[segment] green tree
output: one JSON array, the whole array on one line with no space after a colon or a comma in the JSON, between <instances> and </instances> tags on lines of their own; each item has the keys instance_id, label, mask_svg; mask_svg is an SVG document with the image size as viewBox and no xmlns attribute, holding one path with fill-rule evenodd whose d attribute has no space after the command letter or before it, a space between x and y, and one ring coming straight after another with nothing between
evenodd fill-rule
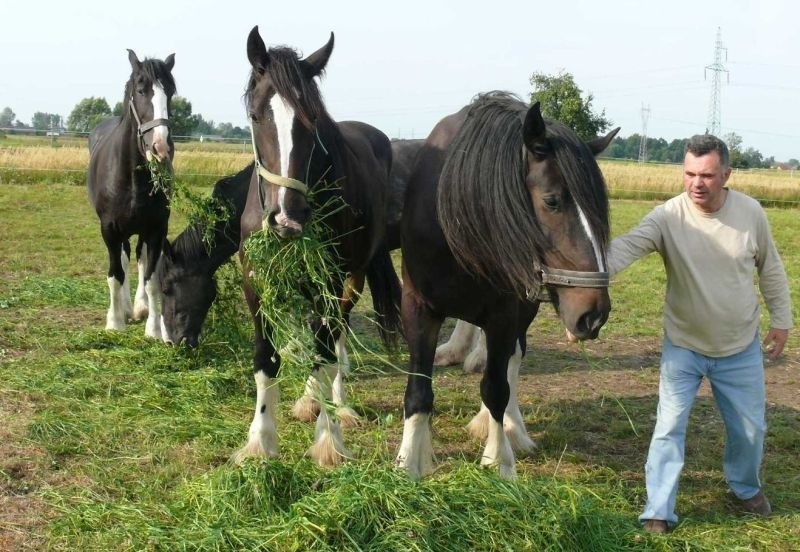
<instances>
[{"instance_id":1,"label":"green tree","mask_svg":"<svg viewBox=\"0 0 800 552\"><path fill-rule=\"evenodd\" d=\"M12 127L15 119L17 115L12 111L10 107L5 107L0 113L0 128Z\"/></svg>"},{"instance_id":2,"label":"green tree","mask_svg":"<svg viewBox=\"0 0 800 552\"><path fill-rule=\"evenodd\" d=\"M114 107L112 111L112 115L118 117L122 117L124 114L124 107L122 102L117 102Z\"/></svg>"},{"instance_id":3,"label":"green tree","mask_svg":"<svg viewBox=\"0 0 800 552\"><path fill-rule=\"evenodd\" d=\"M534 73L529 80L534 89L530 96L531 103L540 102L543 116L559 121L572 128L581 139L590 140L605 132L611 126L611 121L606 118L604 109L599 113L595 113L592 109L593 94L588 94L584 100L581 90L575 82L573 76L569 73L563 71L554 76L541 73Z\"/></svg>"},{"instance_id":4,"label":"green tree","mask_svg":"<svg viewBox=\"0 0 800 552\"><path fill-rule=\"evenodd\" d=\"M62 123L61 115L42 112L35 112L32 118L31 124L34 129L39 130L48 130L52 128L60 127Z\"/></svg>"},{"instance_id":5,"label":"green tree","mask_svg":"<svg viewBox=\"0 0 800 552\"><path fill-rule=\"evenodd\" d=\"M79 102L70 114L67 120L67 127L70 131L79 132L89 132L94 128L105 118L111 116L111 110L106 100L102 98L89 97L84 99Z\"/></svg>"},{"instance_id":6,"label":"green tree","mask_svg":"<svg viewBox=\"0 0 800 552\"><path fill-rule=\"evenodd\" d=\"M196 118L192 116L192 104L186 99L180 96L173 96L171 103L171 112L170 117L172 137L179 136L191 136L198 122Z\"/></svg>"}]
</instances>

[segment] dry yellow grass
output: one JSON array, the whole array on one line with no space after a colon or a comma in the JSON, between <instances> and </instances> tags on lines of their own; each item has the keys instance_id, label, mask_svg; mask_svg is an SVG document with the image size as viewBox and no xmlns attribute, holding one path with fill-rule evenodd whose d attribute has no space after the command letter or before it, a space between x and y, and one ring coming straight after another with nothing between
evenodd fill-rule
<instances>
[{"instance_id":1,"label":"dry yellow grass","mask_svg":"<svg viewBox=\"0 0 800 552\"><path fill-rule=\"evenodd\" d=\"M665 199L683 191L681 165L656 164L600 159L600 165L612 196L616 198ZM176 144L175 171L178 178L196 176L193 181L202 181L207 177L213 179L238 172L253 159L249 143L231 144L190 142ZM5 173L6 177L0 174L0 182L13 181L8 172L35 171L85 171L88 163L88 148L82 143L81 147L17 146L3 147L4 140L0 139L0 173ZM761 170L734 170L728 185L767 203L778 205L800 203L800 171Z\"/></svg>"},{"instance_id":2,"label":"dry yellow grass","mask_svg":"<svg viewBox=\"0 0 800 552\"><path fill-rule=\"evenodd\" d=\"M657 164L600 160L599 164L613 197L652 199L665 199L683 191L682 165ZM733 189L739 190L758 199L778 204L783 202L794 203L800 202L800 172L782 171L769 169L749 170L734 169L728 184Z\"/></svg>"}]
</instances>

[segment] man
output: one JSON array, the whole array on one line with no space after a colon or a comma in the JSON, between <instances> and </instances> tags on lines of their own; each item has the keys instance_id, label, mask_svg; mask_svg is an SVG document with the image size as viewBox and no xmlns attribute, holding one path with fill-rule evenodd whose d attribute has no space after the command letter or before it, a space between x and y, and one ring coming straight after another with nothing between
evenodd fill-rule
<instances>
[{"instance_id":1,"label":"man","mask_svg":"<svg viewBox=\"0 0 800 552\"><path fill-rule=\"evenodd\" d=\"M763 357L759 334L759 303L754 284L754 272L759 272L759 287L770 315L771 326L762 343L768 357L775 360L783 350L792 321L788 284L782 262L777 253L764 211L756 200L725 186L730 174L728 148L713 135L696 135L687 142L684 163L684 193L653 209L634 230L613 240L609 249L609 264L612 275L655 250L661 255L668 275L664 311L664 330L657 418L646 465L647 504L640 518L647 532L666 532L678 522L675 507L679 476L684 464L685 435L690 410L703 377L707 377L727 430L723 469L729 486L745 511L766 517L772 509L761 487L759 475L766 429Z\"/></svg>"}]
</instances>

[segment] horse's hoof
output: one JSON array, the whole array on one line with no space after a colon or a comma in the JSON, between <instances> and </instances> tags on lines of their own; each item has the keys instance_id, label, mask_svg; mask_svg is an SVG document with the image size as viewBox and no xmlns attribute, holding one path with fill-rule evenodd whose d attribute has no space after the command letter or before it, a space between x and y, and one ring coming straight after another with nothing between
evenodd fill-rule
<instances>
[{"instance_id":1,"label":"horse's hoof","mask_svg":"<svg viewBox=\"0 0 800 552\"><path fill-rule=\"evenodd\" d=\"M293 409L293 414L296 419L306 422L313 422L317 417L320 411L320 403L310 395L304 395L295 402Z\"/></svg>"}]
</instances>

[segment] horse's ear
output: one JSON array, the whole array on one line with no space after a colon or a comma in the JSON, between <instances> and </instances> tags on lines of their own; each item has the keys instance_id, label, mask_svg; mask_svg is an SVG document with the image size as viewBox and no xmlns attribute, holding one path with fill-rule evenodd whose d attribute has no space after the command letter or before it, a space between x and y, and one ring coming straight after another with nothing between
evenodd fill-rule
<instances>
[{"instance_id":1,"label":"horse's ear","mask_svg":"<svg viewBox=\"0 0 800 552\"><path fill-rule=\"evenodd\" d=\"M529 109L526 115L523 127L523 137L525 145L532 152L545 143L546 139L546 128L544 120L541 114L540 103L536 102Z\"/></svg>"},{"instance_id":2,"label":"horse's ear","mask_svg":"<svg viewBox=\"0 0 800 552\"><path fill-rule=\"evenodd\" d=\"M171 72L174 66L175 56L173 52L172 54L171 54L165 58L164 62L168 70Z\"/></svg>"},{"instance_id":3,"label":"horse's ear","mask_svg":"<svg viewBox=\"0 0 800 552\"><path fill-rule=\"evenodd\" d=\"M133 71L138 71L141 67L141 63L138 58L134 51L128 48L128 58L131 65Z\"/></svg>"},{"instance_id":4,"label":"horse's ear","mask_svg":"<svg viewBox=\"0 0 800 552\"><path fill-rule=\"evenodd\" d=\"M311 78L318 76L323 72L327 64L333 49L334 43L334 33L331 32L329 40L325 45L307 57L303 62L308 77Z\"/></svg>"},{"instance_id":5,"label":"horse's ear","mask_svg":"<svg viewBox=\"0 0 800 552\"><path fill-rule=\"evenodd\" d=\"M587 142L587 145L591 151L594 156L596 156L603 152L610 144L611 142L620 130L620 127L617 128L608 133L605 137L601 137Z\"/></svg>"},{"instance_id":6,"label":"horse's ear","mask_svg":"<svg viewBox=\"0 0 800 552\"><path fill-rule=\"evenodd\" d=\"M247 51L248 59L252 67L260 73L263 73L269 63L269 56L265 44L258 31L258 27L256 24L249 34L247 42Z\"/></svg>"}]
</instances>

